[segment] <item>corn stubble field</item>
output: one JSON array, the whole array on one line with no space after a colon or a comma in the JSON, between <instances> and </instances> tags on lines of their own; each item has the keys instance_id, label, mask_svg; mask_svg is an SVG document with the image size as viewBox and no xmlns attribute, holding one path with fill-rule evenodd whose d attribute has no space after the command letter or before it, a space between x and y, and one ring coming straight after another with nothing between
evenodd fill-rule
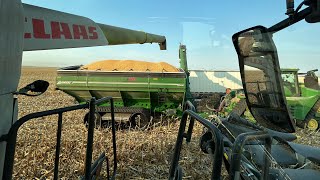
<instances>
[{"instance_id":1,"label":"corn stubble field","mask_svg":"<svg viewBox=\"0 0 320 180\"><path fill-rule=\"evenodd\" d=\"M173 119L159 127L156 127L146 131L138 130L118 130L116 134L117 139L118 167L117 179L167 179L171 160L179 126L179 122ZM50 116L30 121L21 128L18 133L18 139L15 157L14 174L14 178L31 179L35 177L41 179L53 179L53 174L56 136L57 122L58 116ZM81 110L63 114L62 141L59 169L60 175L59 177L63 179L77 179L84 174L84 165L86 148L87 130L83 122L83 117L87 111L85 110ZM74 98L60 91L55 90L56 68L39 68L25 67L23 69L19 87L22 87L38 79L43 79L50 83L49 89L43 95L36 97L19 96L19 118L30 113L75 105ZM194 178L205 178L210 176L210 162L206 155L202 154L198 148L198 137L201 132L201 127L196 126L194 133L194 141L188 145L182 153L181 163L188 171L185 172L186 177L193 175ZM99 130L95 130L93 159L96 159L102 151L106 151L112 164L111 129L103 129Z\"/></svg>"},{"instance_id":2,"label":"corn stubble field","mask_svg":"<svg viewBox=\"0 0 320 180\"><path fill-rule=\"evenodd\" d=\"M163 122L162 126L154 127L149 130L144 131L132 129L118 130L116 134L117 140L117 154L118 166L117 179L167 179L172 156L179 126L179 122L175 119L170 119L167 121ZM33 120L27 123L19 130L15 157L14 172L14 179L52 179L53 175L55 152L57 121L58 116L50 116ZM87 111L84 110L65 113L63 117L62 138L59 171L59 179L77 179L84 174L84 165L86 148L87 130L83 122L83 117ZM47 80L50 84L49 89L43 95L36 97L19 96L19 118L31 113L74 105L74 99L63 92L55 90L56 68L43 68L23 67L22 74L19 86L20 88L38 79ZM184 177L187 179L206 179L210 178L211 168L210 158L201 152L198 145L198 141L202 131L202 127L196 123L193 135L193 141L189 144L183 143L183 150L181 154L180 163L184 170ZM93 159L97 158L104 150L109 158L110 164L112 164L111 130L107 128L103 129L95 130ZM298 130L298 142L315 146L319 146L319 133L305 130ZM106 176L105 169L102 174ZM223 172L225 177L227 172Z\"/></svg>"}]
</instances>

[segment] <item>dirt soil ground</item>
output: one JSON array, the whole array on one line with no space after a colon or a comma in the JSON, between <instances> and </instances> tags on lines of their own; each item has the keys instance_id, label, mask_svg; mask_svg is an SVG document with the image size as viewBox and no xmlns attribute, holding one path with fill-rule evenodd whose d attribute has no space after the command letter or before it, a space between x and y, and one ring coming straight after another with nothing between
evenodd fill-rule
<instances>
[{"instance_id":1,"label":"dirt soil ground","mask_svg":"<svg viewBox=\"0 0 320 180\"><path fill-rule=\"evenodd\" d=\"M118 167L117 174L117 179L167 179L172 156L179 126L179 121L170 118L169 121L165 121L162 126L151 128L151 130L143 131L131 129L122 130L118 130L116 135L117 139ZM57 116L50 116L33 120L25 124L19 131L15 157L14 174L14 179L52 179L53 175L55 151L57 122ZM83 118L87 110L81 110L64 114L59 171L59 179L77 179L84 174L84 164L86 148L87 129L83 123ZM36 80L40 79L48 81L50 84L48 91L42 95L37 97L33 97L19 96L19 118L31 113L74 105L75 103L74 98L58 90L55 90L56 68L47 68L25 67L22 71L22 75L19 86L22 87ZM182 152L180 157L180 163L183 168L185 179L209 179L212 167L210 163L210 158L199 149L198 141L203 128L197 123L194 130L192 143L188 144L184 143ZM97 158L101 152L105 151L111 164L113 159L112 155L111 136L110 129L101 129L95 130L93 159ZM315 146L320 146L319 133L299 129L297 133L298 137L298 142ZM105 169L102 174L106 175ZM223 175L227 176L225 170Z\"/></svg>"}]
</instances>

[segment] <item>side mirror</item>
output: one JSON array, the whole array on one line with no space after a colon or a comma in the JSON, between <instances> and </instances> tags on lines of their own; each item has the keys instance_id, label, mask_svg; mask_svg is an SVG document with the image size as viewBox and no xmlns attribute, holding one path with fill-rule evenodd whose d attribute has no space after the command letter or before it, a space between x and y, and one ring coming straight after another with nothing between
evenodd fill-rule
<instances>
[{"instance_id":1,"label":"side mirror","mask_svg":"<svg viewBox=\"0 0 320 180\"><path fill-rule=\"evenodd\" d=\"M233 35L232 40L238 56L243 88L245 92L247 104L252 114L258 123L273 130L285 132L293 132L295 131L292 118L286 105L286 103L280 71L280 67L276 48L272 39L272 34L268 32L268 29L262 26L256 26L251 28L241 31Z\"/></svg>"},{"instance_id":2,"label":"side mirror","mask_svg":"<svg viewBox=\"0 0 320 180\"><path fill-rule=\"evenodd\" d=\"M33 82L22 88L17 92L15 94L21 95L32 96L37 96L43 94L47 89L49 85L50 84L46 81L42 80L37 80Z\"/></svg>"},{"instance_id":3,"label":"side mirror","mask_svg":"<svg viewBox=\"0 0 320 180\"><path fill-rule=\"evenodd\" d=\"M306 22L311 23L316 23L320 22L320 0L312 0L314 1L309 1L308 3L308 1L304 4L311 7L311 12L305 19Z\"/></svg>"},{"instance_id":4,"label":"side mirror","mask_svg":"<svg viewBox=\"0 0 320 180\"><path fill-rule=\"evenodd\" d=\"M236 49L238 54L242 56L252 56L268 54L270 51L271 53L276 51L276 49L271 38L272 34L268 33L266 28L265 28L261 26L258 26L242 31L234 35L233 38L234 45Z\"/></svg>"}]
</instances>

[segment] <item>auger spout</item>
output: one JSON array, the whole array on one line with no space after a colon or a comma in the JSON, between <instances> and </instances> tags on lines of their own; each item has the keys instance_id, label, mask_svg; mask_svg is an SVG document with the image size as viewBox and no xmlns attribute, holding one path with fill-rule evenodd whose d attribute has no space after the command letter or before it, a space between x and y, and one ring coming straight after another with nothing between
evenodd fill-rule
<instances>
[{"instance_id":1,"label":"auger spout","mask_svg":"<svg viewBox=\"0 0 320 180\"><path fill-rule=\"evenodd\" d=\"M109 43L109 45L132 44L156 43L158 43L160 47L161 50L166 50L166 37L164 36L148 33L146 32L133 30L114 26L102 24L98 24L107 39Z\"/></svg>"}]
</instances>

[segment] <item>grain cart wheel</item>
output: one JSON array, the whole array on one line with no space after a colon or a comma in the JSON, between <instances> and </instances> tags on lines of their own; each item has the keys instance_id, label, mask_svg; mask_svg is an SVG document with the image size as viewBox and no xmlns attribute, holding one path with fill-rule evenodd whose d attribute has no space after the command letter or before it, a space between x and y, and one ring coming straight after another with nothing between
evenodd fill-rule
<instances>
[{"instance_id":1,"label":"grain cart wheel","mask_svg":"<svg viewBox=\"0 0 320 180\"><path fill-rule=\"evenodd\" d=\"M141 113L134 113L136 114L132 114L129 120L132 127L146 128L146 126L147 126L149 122L145 114Z\"/></svg>"},{"instance_id":2,"label":"grain cart wheel","mask_svg":"<svg viewBox=\"0 0 320 180\"><path fill-rule=\"evenodd\" d=\"M306 127L310 130L314 131L318 129L319 128L319 124L317 120L313 118L309 120L306 122Z\"/></svg>"},{"instance_id":3,"label":"grain cart wheel","mask_svg":"<svg viewBox=\"0 0 320 180\"><path fill-rule=\"evenodd\" d=\"M97 112L93 115L95 115L95 121L94 126L95 128L102 127L102 116L98 113ZM84 117L84 123L86 126L87 128L89 124L88 125L89 119L89 111Z\"/></svg>"},{"instance_id":4,"label":"grain cart wheel","mask_svg":"<svg viewBox=\"0 0 320 180\"><path fill-rule=\"evenodd\" d=\"M306 122L305 127L307 128L314 131L318 129L319 127L318 119L315 118L317 113L320 108L320 100L318 100L314 105L310 111L307 115L305 119L306 119L305 124Z\"/></svg>"}]
</instances>

